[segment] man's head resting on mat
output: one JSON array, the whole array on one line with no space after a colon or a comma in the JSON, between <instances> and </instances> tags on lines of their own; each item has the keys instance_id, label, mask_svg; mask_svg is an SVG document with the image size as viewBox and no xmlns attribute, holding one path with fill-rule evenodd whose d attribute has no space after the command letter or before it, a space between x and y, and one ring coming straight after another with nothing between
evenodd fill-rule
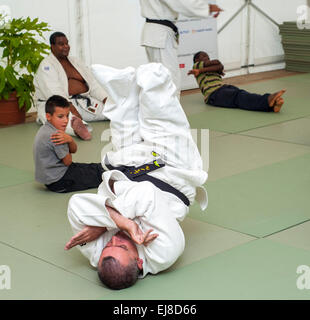
<instances>
[{"instance_id":1,"label":"man's head resting on mat","mask_svg":"<svg viewBox=\"0 0 310 320\"><path fill-rule=\"evenodd\" d=\"M142 271L143 260L139 258L138 252L135 244L124 232L120 231L115 234L103 249L98 264L98 275L103 284L112 289L123 289L132 286L137 281L139 273Z\"/></svg>"},{"instance_id":2,"label":"man's head resting on mat","mask_svg":"<svg viewBox=\"0 0 310 320\"><path fill-rule=\"evenodd\" d=\"M194 56L193 59L193 61L194 63L202 61L208 61L210 60L209 56L206 52L202 51L197 52Z\"/></svg>"}]
</instances>

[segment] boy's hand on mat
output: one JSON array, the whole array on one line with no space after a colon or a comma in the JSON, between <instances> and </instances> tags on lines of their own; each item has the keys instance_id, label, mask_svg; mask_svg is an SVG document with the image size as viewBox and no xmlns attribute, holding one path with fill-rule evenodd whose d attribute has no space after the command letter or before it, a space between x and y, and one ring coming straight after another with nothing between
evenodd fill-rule
<instances>
[{"instance_id":1,"label":"boy's hand on mat","mask_svg":"<svg viewBox=\"0 0 310 320\"><path fill-rule=\"evenodd\" d=\"M84 229L71 238L69 242L65 245L65 250L68 250L78 245L83 245L87 243L95 240L101 236L107 229L104 227L90 226L86 226Z\"/></svg>"},{"instance_id":2,"label":"boy's hand on mat","mask_svg":"<svg viewBox=\"0 0 310 320\"><path fill-rule=\"evenodd\" d=\"M199 69L193 69L189 71L188 74L189 75L193 74L196 78L200 73Z\"/></svg>"},{"instance_id":3,"label":"boy's hand on mat","mask_svg":"<svg viewBox=\"0 0 310 320\"><path fill-rule=\"evenodd\" d=\"M57 132L51 135L51 141L56 145L64 144L67 143L71 143L73 140L73 138L69 135L64 132L65 131L57 130Z\"/></svg>"}]
</instances>

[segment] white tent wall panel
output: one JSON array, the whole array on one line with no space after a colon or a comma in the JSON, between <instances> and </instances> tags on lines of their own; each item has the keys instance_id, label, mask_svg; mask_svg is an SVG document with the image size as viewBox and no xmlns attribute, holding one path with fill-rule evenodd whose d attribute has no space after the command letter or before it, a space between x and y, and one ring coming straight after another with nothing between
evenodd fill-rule
<instances>
[{"instance_id":1,"label":"white tent wall panel","mask_svg":"<svg viewBox=\"0 0 310 320\"><path fill-rule=\"evenodd\" d=\"M88 9L87 13L88 27L85 31L85 35L89 38L89 48L88 63L100 63L109 65L118 68L124 68L128 66L136 67L147 62L144 48L140 46L141 32L144 22L140 14L140 6L138 0L87 0Z\"/></svg>"},{"instance_id":2,"label":"white tent wall panel","mask_svg":"<svg viewBox=\"0 0 310 320\"><path fill-rule=\"evenodd\" d=\"M247 33L248 35L247 25L248 21L247 8L245 8L218 35L219 58L225 66L226 70L226 77L259 72L281 69L285 67L285 63L281 62L284 54L278 27L274 24L266 17L252 7L250 7L249 42L247 42ZM284 21L294 21L298 18L297 11L298 6L307 4L307 0L252 0L253 4L262 10L271 18L280 24ZM245 0L217 0L218 5L225 10L218 18L218 31L222 27L245 2ZM240 67L248 64L256 66L242 69ZM249 50L246 49L249 43ZM237 55L238 59L234 59ZM247 51L248 53L248 61L247 58Z\"/></svg>"},{"instance_id":3,"label":"white tent wall panel","mask_svg":"<svg viewBox=\"0 0 310 320\"><path fill-rule=\"evenodd\" d=\"M11 14L13 18L27 17L28 16L31 18L39 18L39 21L43 21L48 23L53 31L61 31L67 34L68 38L70 39L70 43L72 47L72 54L76 55L77 50L76 41L76 32L74 27L75 23L75 8L74 4L75 0L51 0L53 1L45 0L0 0L0 5L5 5L9 6L11 10ZM52 32L45 33L46 43L49 43L49 36Z\"/></svg>"},{"instance_id":4,"label":"white tent wall panel","mask_svg":"<svg viewBox=\"0 0 310 320\"><path fill-rule=\"evenodd\" d=\"M231 22L223 31L219 33L218 38L218 45L219 59L224 65L227 70L235 69L239 69L242 64L242 53L243 41L244 20L244 16L242 13L237 16ZM243 5L244 1L242 0L218 0L217 3L224 10L217 19L218 27L218 31L224 25L239 8Z\"/></svg>"},{"instance_id":5,"label":"white tent wall panel","mask_svg":"<svg viewBox=\"0 0 310 320\"><path fill-rule=\"evenodd\" d=\"M51 32L62 31L67 35L71 46L71 54L83 58L86 64L99 63L106 64L118 68L123 68L130 65L135 67L147 61L144 48L140 46L141 32L144 20L140 15L139 0L18 0L0 0L0 5L10 6L12 17L30 16L32 18L38 17L42 21L48 22L52 31L45 34L47 43ZM283 55L278 28L264 16L251 7L249 28L248 32L248 17L246 7L224 30L218 34L218 57L225 65L226 77L243 74L284 68L284 62L278 62ZM257 6L280 25L284 21L295 21L298 17L297 10L298 6L307 5L307 0L252 0L253 4ZM217 17L218 31L246 1L242 0L216 0L217 4L225 10ZM256 67L240 68L247 64L254 64Z\"/></svg>"}]
</instances>

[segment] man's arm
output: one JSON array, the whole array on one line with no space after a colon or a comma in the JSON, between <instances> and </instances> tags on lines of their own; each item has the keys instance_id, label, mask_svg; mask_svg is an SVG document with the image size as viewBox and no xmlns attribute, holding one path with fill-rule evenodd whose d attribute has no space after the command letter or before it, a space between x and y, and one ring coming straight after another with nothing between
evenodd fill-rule
<instances>
[{"instance_id":1,"label":"man's arm","mask_svg":"<svg viewBox=\"0 0 310 320\"><path fill-rule=\"evenodd\" d=\"M73 236L65 246L65 250L68 250L78 245L83 245L87 243L95 240L101 236L101 235L107 231L107 227L88 226L84 226L86 227L80 232Z\"/></svg>"},{"instance_id":2,"label":"man's arm","mask_svg":"<svg viewBox=\"0 0 310 320\"><path fill-rule=\"evenodd\" d=\"M147 232L143 233L141 229L139 227L134 221L123 216L116 210L112 207L106 206L107 209L112 219L120 230L127 231L133 241L137 244L142 244L147 245L155 239L157 238L158 234L149 234L154 230L150 228Z\"/></svg>"},{"instance_id":3,"label":"man's arm","mask_svg":"<svg viewBox=\"0 0 310 320\"><path fill-rule=\"evenodd\" d=\"M83 120L81 115L80 114L71 102L70 103L70 112L74 115L82 120Z\"/></svg>"}]
</instances>

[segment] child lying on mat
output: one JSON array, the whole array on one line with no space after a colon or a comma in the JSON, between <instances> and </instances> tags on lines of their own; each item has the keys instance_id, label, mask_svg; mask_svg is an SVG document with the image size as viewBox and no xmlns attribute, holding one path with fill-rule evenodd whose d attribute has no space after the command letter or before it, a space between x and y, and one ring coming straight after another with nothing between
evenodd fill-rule
<instances>
[{"instance_id":1,"label":"child lying on mat","mask_svg":"<svg viewBox=\"0 0 310 320\"><path fill-rule=\"evenodd\" d=\"M286 90L281 90L272 94L267 93L263 95L250 93L231 85L223 84L222 79L224 66L222 64L219 60L211 60L206 52L200 51L194 55L194 62L193 69L188 72L188 76L192 74L195 76L200 89L204 97L205 103L214 106L232 108L238 108L252 111L279 112L284 102L282 96Z\"/></svg>"}]
</instances>

